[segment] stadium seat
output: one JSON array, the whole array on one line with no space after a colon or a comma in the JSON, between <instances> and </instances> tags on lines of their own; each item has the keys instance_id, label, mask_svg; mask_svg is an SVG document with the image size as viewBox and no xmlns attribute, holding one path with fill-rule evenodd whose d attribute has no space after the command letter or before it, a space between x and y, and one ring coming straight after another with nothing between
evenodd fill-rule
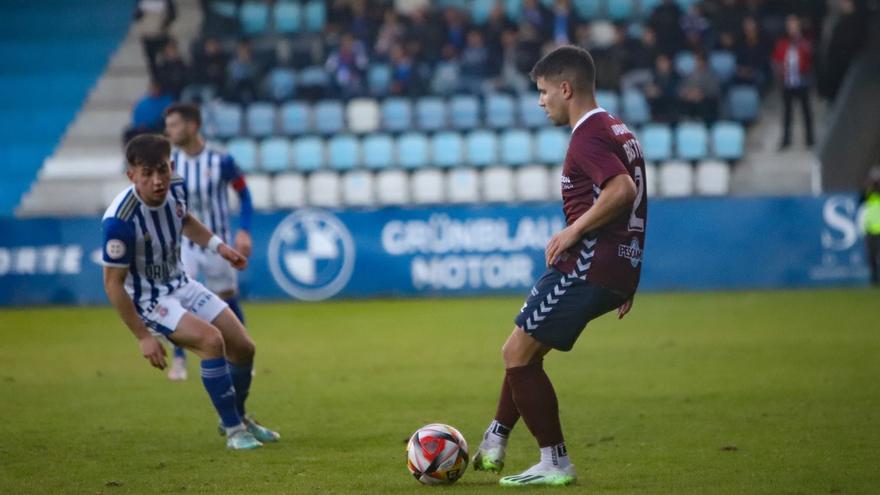
<instances>
[{"instance_id":1,"label":"stadium seat","mask_svg":"<svg viewBox=\"0 0 880 495\"><path fill-rule=\"evenodd\" d=\"M424 131L436 131L446 127L446 114L444 101L438 97L422 97L417 100L415 107L417 127Z\"/></svg>"},{"instance_id":2,"label":"stadium seat","mask_svg":"<svg viewBox=\"0 0 880 495\"><path fill-rule=\"evenodd\" d=\"M733 122L718 122L712 126L711 132L713 155L718 158L728 160L738 160L743 156L745 144L745 133L744 128L740 124Z\"/></svg>"},{"instance_id":3,"label":"stadium seat","mask_svg":"<svg viewBox=\"0 0 880 495\"><path fill-rule=\"evenodd\" d=\"M685 77L694 72L696 65L696 60L693 52L687 51L681 51L674 56L674 66L677 72L681 77Z\"/></svg>"},{"instance_id":4,"label":"stadium seat","mask_svg":"<svg viewBox=\"0 0 880 495\"><path fill-rule=\"evenodd\" d=\"M563 162L569 141L569 134L562 129L553 127L554 128L543 128L537 132L535 149L538 162L545 164L559 165Z\"/></svg>"},{"instance_id":5,"label":"stadium seat","mask_svg":"<svg viewBox=\"0 0 880 495\"><path fill-rule=\"evenodd\" d=\"M445 196L445 190L444 173L437 169L424 169L415 171L412 176L412 201L417 204L440 204L444 202Z\"/></svg>"},{"instance_id":6,"label":"stadium seat","mask_svg":"<svg viewBox=\"0 0 880 495\"><path fill-rule=\"evenodd\" d=\"M431 153L433 165L446 168L459 166L463 161L463 141L461 135L455 132L448 131L435 134L431 140Z\"/></svg>"},{"instance_id":7,"label":"stadium seat","mask_svg":"<svg viewBox=\"0 0 880 495\"><path fill-rule=\"evenodd\" d=\"M549 197L549 193L552 186L558 187L558 181L551 181L547 166L541 165L527 165L516 170L515 187L516 199L524 201L546 201Z\"/></svg>"},{"instance_id":8,"label":"stadium seat","mask_svg":"<svg viewBox=\"0 0 880 495\"><path fill-rule=\"evenodd\" d=\"M319 207L332 208L341 206L340 181L338 174L332 171L318 171L309 175L307 182L308 201L310 205Z\"/></svg>"},{"instance_id":9,"label":"stadium seat","mask_svg":"<svg viewBox=\"0 0 880 495\"><path fill-rule=\"evenodd\" d=\"M342 171L354 168L359 164L360 158L359 142L357 138L350 134L338 134L329 139L327 144L328 162L333 169Z\"/></svg>"},{"instance_id":10,"label":"stadium seat","mask_svg":"<svg viewBox=\"0 0 880 495\"><path fill-rule=\"evenodd\" d=\"M640 0L639 11L639 15L643 18L649 18L655 8L662 3L663 0Z\"/></svg>"},{"instance_id":11,"label":"stadium seat","mask_svg":"<svg viewBox=\"0 0 880 495\"><path fill-rule=\"evenodd\" d=\"M311 0L306 3L304 7L305 29L309 32L320 32L323 30L326 23L326 11L325 2L322 0Z\"/></svg>"},{"instance_id":12,"label":"stadium seat","mask_svg":"<svg viewBox=\"0 0 880 495\"><path fill-rule=\"evenodd\" d=\"M238 137L231 140L226 145L227 151L233 158L238 166L246 173L257 170L257 146L254 140L247 138Z\"/></svg>"},{"instance_id":13,"label":"stadium seat","mask_svg":"<svg viewBox=\"0 0 880 495\"><path fill-rule=\"evenodd\" d=\"M370 94L374 96L385 96L389 92L392 79L392 72L390 66L387 64L378 63L376 64L371 64L368 70L367 77L367 83Z\"/></svg>"},{"instance_id":14,"label":"stadium seat","mask_svg":"<svg viewBox=\"0 0 880 495\"><path fill-rule=\"evenodd\" d=\"M476 128L480 123L479 113L480 109L479 102L476 97L468 95L458 95L452 97L449 101L450 116L452 127L458 130L470 130Z\"/></svg>"},{"instance_id":15,"label":"stadium seat","mask_svg":"<svg viewBox=\"0 0 880 495\"><path fill-rule=\"evenodd\" d=\"M700 0L675 0L683 12L686 12L690 7L692 5L698 2Z\"/></svg>"},{"instance_id":16,"label":"stadium seat","mask_svg":"<svg viewBox=\"0 0 880 495\"><path fill-rule=\"evenodd\" d=\"M498 129L511 127L515 125L515 109L512 97L506 94L494 93L486 94L485 105L485 121L487 126L493 128Z\"/></svg>"},{"instance_id":17,"label":"stadium seat","mask_svg":"<svg viewBox=\"0 0 880 495\"><path fill-rule=\"evenodd\" d=\"M320 169L324 163L324 155L323 142L319 137L310 136L296 139L293 143L293 162L297 170L303 172L310 172Z\"/></svg>"},{"instance_id":18,"label":"stadium seat","mask_svg":"<svg viewBox=\"0 0 880 495\"><path fill-rule=\"evenodd\" d=\"M619 116L619 99L616 92L604 90L598 90L596 93L597 104L604 109L610 114L615 116Z\"/></svg>"},{"instance_id":19,"label":"stadium seat","mask_svg":"<svg viewBox=\"0 0 880 495\"><path fill-rule=\"evenodd\" d=\"M731 88L728 93L728 106L730 117L734 120L744 123L752 123L757 117L759 112L760 102L760 96L756 88L751 85L739 85Z\"/></svg>"},{"instance_id":20,"label":"stadium seat","mask_svg":"<svg viewBox=\"0 0 880 495\"><path fill-rule=\"evenodd\" d=\"M622 99L622 118L629 126L642 125L651 120L651 113L649 105L644 95L641 91L633 90L623 92Z\"/></svg>"},{"instance_id":21,"label":"stadium seat","mask_svg":"<svg viewBox=\"0 0 880 495\"><path fill-rule=\"evenodd\" d=\"M693 161L705 158L708 154L708 133L705 127L702 123L685 122L678 125L675 136L676 146L676 156L680 159Z\"/></svg>"},{"instance_id":22,"label":"stadium seat","mask_svg":"<svg viewBox=\"0 0 880 495\"><path fill-rule=\"evenodd\" d=\"M573 0L574 8L578 15L585 20L589 21L598 18L602 12L600 0Z\"/></svg>"},{"instance_id":23,"label":"stadium seat","mask_svg":"<svg viewBox=\"0 0 880 495\"><path fill-rule=\"evenodd\" d=\"M336 100L324 100L318 102L314 107L314 118L315 130L323 134L333 134L341 132L345 129L344 114L343 108L341 102Z\"/></svg>"},{"instance_id":24,"label":"stadium seat","mask_svg":"<svg viewBox=\"0 0 880 495\"><path fill-rule=\"evenodd\" d=\"M274 28L277 33L288 34L296 33L301 29L302 23L302 16L301 7L299 3L295 1L286 0L275 3L273 10Z\"/></svg>"},{"instance_id":25,"label":"stadium seat","mask_svg":"<svg viewBox=\"0 0 880 495\"><path fill-rule=\"evenodd\" d=\"M518 100L519 114L520 122L525 126L531 128L546 126L551 124L544 109L539 106L539 94L530 92L519 95Z\"/></svg>"},{"instance_id":26,"label":"stadium seat","mask_svg":"<svg viewBox=\"0 0 880 495\"><path fill-rule=\"evenodd\" d=\"M436 95L448 95L456 91L460 84L460 74L461 70L458 62L453 60L442 60L435 65L430 82L431 91Z\"/></svg>"},{"instance_id":27,"label":"stadium seat","mask_svg":"<svg viewBox=\"0 0 880 495\"><path fill-rule=\"evenodd\" d=\"M374 181L371 173L363 170L347 172L342 178L342 197L343 201L346 206L370 206L374 204Z\"/></svg>"},{"instance_id":28,"label":"stadium seat","mask_svg":"<svg viewBox=\"0 0 880 495\"><path fill-rule=\"evenodd\" d=\"M285 135L296 136L308 133L311 128L311 112L308 104L298 101L293 101L284 104L281 108L281 121L282 131Z\"/></svg>"},{"instance_id":29,"label":"stadium seat","mask_svg":"<svg viewBox=\"0 0 880 495\"><path fill-rule=\"evenodd\" d=\"M532 139L531 135L528 131L520 129L506 130L501 134L500 145L501 159L501 163L511 166L519 166L531 162L533 158L532 147Z\"/></svg>"},{"instance_id":30,"label":"stadium seat","mask_svg":"<svg viewBox=\"0 0 880 495\"><path fill-rule=\"evenodd\" d=\"M617 22L626 21L635 16L635 9L634 0L611 0L607 2L607 14L610 19Z\"/></svg>"},{"instance_id":31,"label":"stadium seat","mask_svg":"<svg viewBox=\"0 0 880 495\"><path fill-rule=\"evenodd\" d=\"M243 3L240 9L239 18L244 33L248 35L254 35L261 34L267 30L269 18L269 7L266 2L248 1Z\"/></svg>"},{"instance_id":32,"label":"stadium seat","mask_svg":"<svg viewBox=\"0 0 880 495\"><path fill-rule=\"evenodd\" d=\"M665 124L648 124L643 127L639 133L639 139L643 149L645 160L652 161L658 161L667 160L672 157L672 132L669 126Z\"/></svg>"},{"instance_id":33,"label":"stadium seat","mask_svg":"<svg viewBox=\"0 0 880 495\"><path fill-rule=\"evenodd\" d=\"M213 119L215 130L214 134L220 138L229 138L237 136L241 134L242 118L242 111L239 105L231 103L217 103L212 105L209 112Z\"/></svg>"},{"instance_id":34,"label":"stadium seat","mask_svg":"<svg viewBox=\"0 0 880 495\"><path fill-rule=\"evenodd\" d=\"M268 175L260 174L247 174L245 177L251 196L254 209L264 211L273 208L271 189L271 179Z\"/></svg>"},{"instance_id":35,"label":"stadium seat","mask_svg":"<svg viewBox=\"0 0 880 495\"><path fill-rule=\"evenodd\" d=\"M429 158L429 147L428 140L425 135L418 132L409 132L400 136L397 141L397 161L400 166L404 168L411 169L419 168L427 166Z\"/></svg>"},{"instance_id":36,"label":"stadium seat","mask_svg":"<svg viewBox=\"0 0 880 495\"><path fill-rule=\"evenodd\" d=\"M502 166L494 166L486 169L482 172L481 185L482 198L487 202L503 203L510 202L515 200L514 183L514 171L510 167Z\"/></svg>"},{"instance_id":37,"label":"stadium seat","mask_svg":"<svg viewBox=\"0 0 880 495\"><path fill-rule=\"evenodd\" d=\"M376 196L377 200L380 205L403 205L409 202L409 180L406 172L399 169L391 169L378 172L376 178Z\"/></svg>"},{"instance_id":38,"label":"stadium seat","mask_svg":"<svg viewBox=\"0 0 880 495\"><path fill-rule=\"evenodd\" d=\"M245 114L245 118L247 125L247 131L250 136L262 138L274 134L275 130L275 108L273 104L264 102L257 102L249 105L246 109Z\"/></svg>"},{"instance_id":39,"label":"stadium seat","mask_svg":"<svg viewBox=\"0 0 880 495\"><path fill-rule=\"evenodd\" d=\"M523 5L523 0L504 0L504 4L505 12L508 18L515 24L519 24L521 18Z\"/></svg>"},{"instance_id":40,"label":"stadium seat","mask_svg":"<svg viewBox=\"0 0 880 495\"><path fill-rule=\"evenodd\" d=\"M713 72L719 79L723 83L727 83L734 76L736 68L736 57L731 51L713 51L709 56L708 62L710 67Z\"/></svg>"},{"instance_id":41,"label":"stadium seat","mask_svg":"<svg viewBox=\"0 0 880 495\"><path fill-rule=\"evenodd\" d=\"M362 143L362 148L363 162L366 167L372 169L379 169L391 167L395 163L394 156L394 146L392 138L386 134L372 134L365 137Z\"/></svg>"},{"instance_id":42,"label":"stadium seat","mask_svg":"<svg viewBox=\"0 0 880 495\"><path fill-rule=\"evenodd\" d=\"M278 174L273 181L272 188L274 203L278 208L298 208L306 205L305 190L305 181L302 175L296 174Z\"/></svg>"},{"instance_id":43,"label":"stadium seat","mask_svg":"<svg viewBox=\"0 0 880 495\"><path fill-rule=\"evenodd\" d=\"M373 132L379 129L380 115L378 103L374 100L370 98L358 98L350 101L347 106L346 113L349 131L359 134Z\"/></svg>"},{"instance_id":44,"label":"stadium seat","mask_svg":"<svg viewBox=\"0 0 880 495\"><path fill-rule=\"evenodd\" d=\"M702 161L697 165L695 179L695 185L696 193L700 195L714 196L727 195L730 190L730 181L731 177L730 168L728 164L724 162L715 160Z\"/></svg>"},{"instance_id":45,"label":"stadium seat","mask_svg":"<svg viewBox=\"0 0 880 495\"><path fill-rule=\"evenodd\" d=\"M645 180L644 190L649 198L654 197L658 191L658 182L659 178L656 165L651 162L646 162L644 171L645 173L644 182Z\"/></svg>"},{"instance_id":46,"label":"stadium seat","mask_svg":"<svg viewBox=\"0 0 880 495\"><path fill-rule=\"evenodd\" d=\"M495 0L472 0L470 7L470 16L473 23L480 25L485 24L495 4Z\"/></svg>"},{"instance_id":47,"label":"stadium seat","mask_svg":"<svg viewBox=\"0 0 880 495\"><path fill-rule=\"evenodd\" d=\"M385 131L394 132L403 132L409 130L412 124L412 108L409 100L399 97L387 98L382 104L381 109L382 127Z\"/></svg>"},{"instance_id":48,"label":"stadium seat","mask_svg":"<svg viewBox=\"0 0 880 495\"><path fill-rule=\"evenodd\" d=\"M479 166L486 166L495 164L497 161L497 140L494 133L484 129L474 131L467 135L466 140L466 149L467 161L470 165Z\"/></svg>"},{"instance_id":49,"label":"stadium seat","mask_svg":"<svg viewBox=\"0 0 880 495\"><path fill-rule=\"evenodd\" d=\"M480 184L479 175L476 169L463 167L450 170L447 175L446 188L446 197L450 203L474 203L479 202L480 196Z\"/></svg>"},{"instance_id":50,"label":"stadium seat","mask_svg":"<svg viewBox=\"0 0 880 495\"><path fill-rule=\"evenodd\" d=\"M287 139L279 137L264 139L260 144L260 159L261 169L267 172L279 172L287 170L290 166L290 144Z\"/></svg>"},{"instance_id":51,"label":"stadium seat","mask_svg":"<svg viewBox=\"0 0 880 495\"><path fill-rule=\"evenodd\" d=\"M302 69L299 74L297 83L299 88L308 89L318 89L322 92L330 83L329 75L323 66L310 66Z\"/></svg>"},{"instance_id":52,"label":"stadium seat","mask_svg":"<svg viewBox=\"0 0 880 495\"><path fill-rule=\"evenodd\" d=\"M680 161L669 161L660 165L659 170L660 181L659 182L659 189L662 196L669 197L681 197L693 195L693 168L689 163Z\"/></svg>"},{"instance_id":53,"label":"stadium seat","mask_svg":"<svg viewBox=\"0 0 880 495\"><path fill-rule=\"evenodd\" d=\"M276 68L271 71L267 78L267 90L269 95L274 101L279 102L291 99L295 96L296 88L296 80L294 72L290 69L280 68Z\"/></svg>"}]
</instances>

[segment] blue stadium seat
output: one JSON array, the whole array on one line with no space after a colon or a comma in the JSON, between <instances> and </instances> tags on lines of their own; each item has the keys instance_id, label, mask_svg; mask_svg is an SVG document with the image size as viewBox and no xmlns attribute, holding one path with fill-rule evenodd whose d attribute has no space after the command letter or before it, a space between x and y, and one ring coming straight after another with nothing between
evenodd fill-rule
<instances>
[{"instance_id":1,"label":"blue stadium seat","mask_svg":"<svg viewBox=\"0 0 880 495\"><path fill-rule=\"evenodd\" d=\"M528 93L520 94L518 99L519 113L520 120L524 126L531 128L539 127L551 124L544 109L539 106L539 98L538 93Z\"/></svg>"},{"instance_id":2,"label":"blue stadium seat","mask_svg":"<svg viewBox=\"0 0 880 495\"><path fill-rule=\"evenodd\" d=\"M672 132L669 126L665 124L646 124L638 134L639 140L642 145L645 160L650 161L657 161L668 160L672 158Z\"/></svg>"},{"instance_id":3,"label":"blue stadium seat","mask_svg":"<svg viewBox=\"0 0 880 495\"><path fill-rule=\"evenodd\" d=\"M447 131L437 133L432 137L431 144L432 163L436 166L443 167L455 167L461 165L463 161L463 141L461 135L456 132Z\"/></svg>"},{"instance_id":4,"label":"blue stadium seat","mask_svg":"<svg viewBox=\"0 0 880 495\"><path fill-rule=\"evenodd\" d=\"M273 104L264 102L257 102L251 104L246 108L245 117L247 124L248 135L255 137L267 137L275 133L275 108Z\"/></svg>"},{"instance_id":5,"label":"blue stadium seat","mask_svg":"<svg viewBox=\"0 0 880 495\"><path fill-rule=\"evenodd\" d=\"M736 160L741 158L744 154L745 140L745 131L741 124L734 122L718 122L712 127L711 132L713 155L718 158L729 160Z\"/></svg>"},{"instance_id":6,"label":"blue stadium seat","mask_svg":"<svg viewBox=\"0 0 880 495\"><path fill-rule=\"evenodd\" d=\"M708 62L711 69L720 80L722 83L726 83L734 76L736 68L736 57L731 51L713 51L709 56Z\"/></svg>"},{"instance_id":7,"label":"blue stadium seat","mask_svg":"<svg viewBox=\"0 0 880 495\"><path fill-rule=\"evenodd\" d=\"M308 32L319 32L324 29L326 22L326 11L325 2L322 0L311 0L306 3L304 8L305 28Z\"/></svg>"},{"instance_id":8,"label":"blue stadium seat","mask_svg":"<svg viewBox=\"0 0 880 495\"><path fill-rule=\"evenodd\" d=\"M501 136L501 162L506 165L515 166L523 165L531 163L533 157L532 148L532 136L528 131L521 129L514 129L512 130L504 131Z\"/></svg>"},{"instance_id":9,"label":"blue stadium seat","mask_svg":"<svg viewBox=\"0 0 880 495\"><path fill-rule=\"evenodd\" d=\"M640 0L639 13L641 17L645 18L649 18L655 8L662 3L663 0Z\"/></svg>"},{"instance_id":10,"label":"blue stadium seat","mask_svg":"<svg viewBox=\"0 0 880 495\"><path fill-rule=\"evenodd\" d=\"M324 100L318 102L314 107L314 119L315 129L322 134L335 134L345 130L344 113L344 109L342 103L337 100Z\"/></svg>"},{"instance_id":11,"label":"blue stadium seat","mask_svg":"<svg viewBox=\"0 0 880 495\"><path fill-rule=\"evenodd\" d=\"M450 112L450 118L452 123L452 127L459 130L469 130L478 126L480 122L479 115L480 110L479 103L476 97L468 95L458 95L452 97L449 102Z\"/></svg>"},{"instance_id":12,"label":"blue stadium seat","mask_svg":"<svg viewBox=\"0 0 880 495\"><path fill-rule=\"evenodd\" d=\"M635 9L634 0L610 0L607 4L607 9L608 17L613 21L626 21L635 16Z\"/></svg>"},{"instance_id":13,"label":"blue stadium seat","mask_svg":"<svg viewBox=\"0 0 880 495\"><path fill-rule=\"evenodd\" d=\"M576 12L580 17L586 20L592 20L598 18L602 12L600 0L574 0L573 5Z\"/></svg>"},{"instance_id":14,"label":"blue stadium seat","mask_svg":"<svg viewBox=\"0 0 880 495\"><path fill-rule=\"evenodd\" d=\"M615 116L619 116L619 107L620 107L618 94L616 92L604 90L596 90L596 96L597 104L611 114Z\"/></svg>"},{"instance_id":15,"label":"blue stadium seat","mask_svg":"<svg viewBox=\"0 0 880 495\"><path fill-rule=\"evenodd\" d=\"M320 169L324 163L324 152L322 139L314 136L297 138L293 143L292 151L293 153L293 162L297 170L304 172L310 172Z\"/></svg>"},{"instance_id":16,"label":"blue stadium seat","mask_svg":"<svg viewBox=\"0 0 880 495\"><path fill-rule=\"evenodd\" d=\"M674 56L674 66L677 73L683 77L687 76L694 72L696 64L696 60L693 52L687 51L681 51Z\"/></svg>"},{"instance_id":17,"label":"blue stadium seat","mask_svg":"<svg viewBox=\"0 0 880 495\"><path fill-rule=\"evenodd\" d=\"M692 161L704 159L708 154L708 133L705 126L701 123L686 122L678 125L675 136L676 150L676 154L678 158Z\"/></svg>"},{"instance_id":18,"label":"blue stadium seat","mask_svg":"<svg viewBox=\"0 0 880 495\"><path fill-rule=\"evenodd\" d=\"M260 144L260 159L261 169L268 172L281 172L287 170L290 166L290 144L287 139L279 137L274 137L263 140Z\"/></svg>"},{"instance_id":19,"label":"blue stadium seat","mask_svg":"<svg viewBox=\"0 0 880 495\"><path fill-rule=\"evenodd\" d=\"M215 136L222 138L230 138L241 134L242 116L242 111L239 105L231 103L218 103L213 108L212 114L215 127Z\"/></svg>"},{"instance_id":20,"label":"blue stadium seat","mask_svg":"<svg viewBox=\"0 0 880 495\"><path fill-rule=\"evenodd\" d=\"M279 102L291 99L295 96L296 86L296 79L293 70L282 68L276 68L270 72L267 78L267 89L270 96L274 101Z\"/></svg>"},{"instance_id":21,"label":"blue stadium seat","mask_svg":"<svg viewBox=\"0 0 880 495\"><path fill-rule=\"evenodd\" d=\"M504 4L505 12L508 18L515 24L519 24L522 12L522 0L504 0Z\"/></svg>"},{"instance_id":22,"label":"blue stadium seat","mask_svg":"<svg viewBox=\"0 0 880 495\"><path fill-rule=\"evenodd\" d=\"M389 92L392 79L392 73L389 64L377 63L370 65L367 75L367 83L370 94L374 96L385 96Z\"/></svg>"},{"instance_id":23,"label":"blue stadium seat","mask_svg":"<svg viewBox=\"0 0 880 495\"><path fill-rule=\"evenodd\" d=\"M257 146L254 140L247 138L239 138L230 139L226 146L227 151L234 159L237 165L246 173L256 170L257 166Z\"/></svg>"},{"instance_id":24,"label":"blue stadium seat","mask_svg":"<svg viewBox=\"0 0 880 495\"><path fill-rule=\"evenodd\" d=\"M676 0L677 5L678 4L682 11L686 12L688 10L690 6L698 2L700 0Z\"/></svg>"},{"instance_id":25,"label":"blue stadium seat","mask_svg":"<svg viewBox=\"0 0 880 495\"><path fill-rule=\"evenodd\" d=\"M485 108L485 118L487 126L497 129L510 127L515 125L515 109L512 97L506 94L496 93L491 93L486 95Z\"/></svg>"},{"instance_id":26,"label":"blue stadium seat","mask_svg":"<svg viewBox=\"0 0 880 495\"><path fill-rule=\"evenodd\" d=\"M407 132L399 137L397 141L397 150L398 164L404 168L411 169L425 167L428 163L428 155L429 147L428 140L424 134L417 132Z\"/></svg>"},{"instance_id":27,"label":"blue stadium seat","mask_svg":"<svg viewBox=\"0 0 880 495\"><path fill-rule=\"evenodd\" d=\"M324 88L328 87L330 82L329 75L323 66L310 66L302 69L299 74L297 83L299 87L316 88L314 87Z\"/></svg>"},{"instance_id":28,"label":"blue stadium seat","mask_svg":"<svg viewBox=\"0 0 880 495\"><path fill-rule=\"evenodd\" d=\"M341 134L332 137L327 144L328 160L331 167L337 170L349 170L356 167L359 163L360 159L359 143L356 137L350 134Z\"/></svg>"},{"instance_id":29,"label":"blue stadium seat","mask_svg":"<svg viewBox=\"0 0 880 495\"><path fill-rule=\"evenodd\" d=\"M551 127L541 129L537 132L535 142L535 153L537 161L544 164L561 165L564 160L570 137L567 132L559 128Z\"/></svg>"},{"instance_id":30,"label":"blue stadium seat","mask_svg":"<svg viewBox=\"0 0 880 495\"><path fill-rule=\"evenodd\" d=\"M416 114L416 122L419 129L426 131L436 131L446 127L446 109L444 101L438 97L422 97L417 100L415 108Z\"/></svg>"},{"instance_id":31,"label":"blue stadium seat","mask_svg":"<svg viewBox=\"0 0 880 495\"><path fill-rule=\"evenodd\" d=\"M394 163L394 146L392 138L386 134L370 134L363 139L362 146L363 162L366 167L372 169L381 169L391 167Z\"/></svg>"},{"instance_id":32,"label":"blue stadium seat","mask_svg":"<svg viewBox=\"0 0 880 495\"><path fill-rule=\"evenodd\" d=\"M251 35L264 33L268 27L269 15L269 7L266 2L248 1L243 4L240 9L239 18L242 28L245 33Z\"/></svg>"},{"instance_id":33,"label":"blue stadium seat","mask_svg":"<svg viewBox=\"0 0 880 495\"><path fill-rule=\"evenodd\" d=\"M482 25L486 22L495 4L495 0L473 0L470 7L471 20L476 24Z\"/></svg>"},{"instance_id":34,"label":"blue stadium seat","mask_svg":"<svg viewBox=\"0 0 880 495\"><path fill-rule=\"evenodd\" d=\"M403 132L411 128L412 122L412 110L410 100L398 97L393 97L385 100L381 106L381 124L383 129L390 132Z\"/></svg>"},{"instance_id":35,"label":"blue stadium seat","mask_svg":"<svg viewBox=\"0 0 880 495\"><path fill-rule=\"evenodd\" d=\"M751 123L757 118L760 105L760 96L755 86L749 85L739 85L731 88L727 94L728 101L727 101L730 117L734 120L745 123Z\"/></svg>"},{"instance_id":36,"label":"blue stadium seat","mask_svg":"<svg viewBox=\"0 0 880 495\"><path fill-rule=\"evenodd\" d=\"M497 139L495 133L484 129L471 132L466 139L466 146L467 162L472 165L477 166L487 166L497 164Z\"/></svg>"},{"instance_id":37,"label":"blue stadium seat","mask_svg":"<svg viewBox=\"0 0 880 495\"><path fill-rule=\"evenodd\" d=\"M302 24L302 16L301 7L298 2L287 0L276 2L273 8L274 28L277 33L290 34L298 32L301 28Z\"/></svg>"},{"instance_id":38,"label":"blue stadium seat","mask_svg":"<svg viewBox=\"0 0 880 495\"><path fill-rule=\"evenodd\" d=\"M293 101L284 104L281 108L281 116L282 132L287 135L299 135L308 133L311 129L310 120L311 113L308 104L300 101Z\"/></svg>"},{"instance_id":39,"label":"blue stadium seat","mask_svg":"<svg viewBox=\"0 0 880 495\"><path fill-rule=\"evenodd\" d=\"M624 91L622 98L622 115L625 122L630 125L641 125L651 121L650 107L644 95L641 91L634 90Z\"/></svg>"}]
</instances>

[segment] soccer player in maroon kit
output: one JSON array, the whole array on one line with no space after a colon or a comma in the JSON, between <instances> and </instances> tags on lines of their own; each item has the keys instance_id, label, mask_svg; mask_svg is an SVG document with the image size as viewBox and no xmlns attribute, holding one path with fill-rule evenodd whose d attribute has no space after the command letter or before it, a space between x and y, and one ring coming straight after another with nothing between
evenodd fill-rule
<instances>
[{"instance_id":1,"label":"soccer player in maroon kit","mask_svg":"<svg viewBox=\"0 0 880 495\"><path fill-rule=\"evenodd\" d=\"M597 105L595 98L595 67L589 52L573 46L562 46L547 54L534 67L530 75L537 85L541 105L555 125L570 125L573 130L564 163L561 185L567 227L552 237L545 250L547 270L535 285L515 321L516 326L501 350L506 370L495 417L486 432L474 460L474 469L501 472L509 433L520 417L537 440L541 454L540 462L521 474L501 478L500 485L568 485L576 480L575 470L567 455L560 423L557 398L549 378L543 368L543 358L551 350L569 351L588 322L616 308L620 319L630 310L641 273L647 209L644 181L644 160L640 145L626 125Z\"/></svg>"}]
</instances>

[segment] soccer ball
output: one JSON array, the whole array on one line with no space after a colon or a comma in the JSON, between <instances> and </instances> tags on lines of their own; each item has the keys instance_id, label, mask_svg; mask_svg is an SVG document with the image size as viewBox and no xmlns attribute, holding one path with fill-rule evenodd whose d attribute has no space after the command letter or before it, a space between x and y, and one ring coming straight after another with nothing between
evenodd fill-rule
<instances>
[{"instance_id":1,"label":"soccer ball","mask_svg":"<svg viewBox=\"0 0 880 495\"><path fill-rule=\"evenodd\" d=\"M464 473L468 465L468 449L466 440L456 428L443 424L429 424L417 430L411 437L407 446L407 465L409 470L418 481L424 484L451 484L458 480Z\"/></svg>"}]
</instances>

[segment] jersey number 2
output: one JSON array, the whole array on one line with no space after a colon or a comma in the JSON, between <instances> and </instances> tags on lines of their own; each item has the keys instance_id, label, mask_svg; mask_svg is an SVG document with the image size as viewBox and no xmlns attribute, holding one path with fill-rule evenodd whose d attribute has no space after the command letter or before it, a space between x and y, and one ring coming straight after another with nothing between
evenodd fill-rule
<instances>
[{"instance_id":1,"label":"jersey number 2","mask_svg":"<svg viewBox=\"0 0 880 495\"><path fill-rule=\"evenodd\" d=\"M634 179L637 189L637 196L634 202L628 225L629 231L643 232L645 225L645 219L637 217L636 213L643 199L645 185L644 180L643 172L641 167L634 167Z\"/></svg>"}]
</instances>

